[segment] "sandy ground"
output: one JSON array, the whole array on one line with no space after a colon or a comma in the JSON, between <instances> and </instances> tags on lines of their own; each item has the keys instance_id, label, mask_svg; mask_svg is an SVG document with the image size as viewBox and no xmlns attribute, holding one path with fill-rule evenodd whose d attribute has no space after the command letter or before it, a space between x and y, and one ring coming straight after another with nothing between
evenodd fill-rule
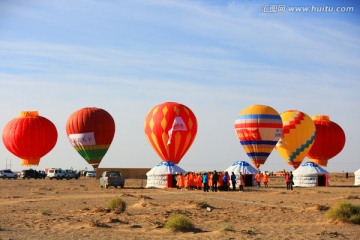
<instances>
[{"instance_id":1,"label":"sandy ground","mask_svg":"<svg viewBox=\"0 0 360 240\"><path fill-rule=\"evenodd\" d=\"M348 202L360 205L360 188L353 186L353 176L346 180L343 173L330 175L331 187L303 188L296 188L292 191L287 191L282 178L270 178L270 188L246 188L244 192L212 192L206 193L196 190L184 190L172 189L162 190L141 188L146 184L145 180L134 180L128 179L124 189L100 189L97 179L61 180L21 180L0 180L0 215L0 239L135 239L292 239L360 239L360 225L330 221L325 218L325 209L332 206L338 202ZM163 227L171 213L181 213L189 217L195 227L192 231L173 233ZM115 197L119 197L128 205L123 213L107 212L106 203ZM206 210L207 205L212 211Z\"/></svg>"}]
</instances>

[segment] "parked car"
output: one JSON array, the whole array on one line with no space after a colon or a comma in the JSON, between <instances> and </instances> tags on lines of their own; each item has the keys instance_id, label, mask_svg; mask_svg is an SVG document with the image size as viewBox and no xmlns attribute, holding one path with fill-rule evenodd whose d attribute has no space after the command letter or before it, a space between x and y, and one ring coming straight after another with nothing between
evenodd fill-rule
<instances>
[{"instance_id":1,"label":"parked car","mask_svg":"<svg viewBox=\"0 0 360 240\"><path fill-rule=\"evenodd\" d=\"M64 169L66 170L62 170L63 174L63 178L66 178L68 180L74 178L74 179L78 179L78 175L77 172L73 171L75 170L68 169Z\"/></svg>"},{"instance_id":2,"label":"parked car","mask_svg":"<svg viewBox=\"0 0 360 240\"><path fill-rule=\"evenodd\" d=\"M119 171L104 171L99 181L100 181L100 188L104 187L105 188L107 189L110 186L114 186L116 189L119 185L122 189L124 187L125 181L124 177L122 175Z\"/></svg>"},{"instance_id":3,"label":"parked car","mask_svg":"<svg viewBox=\"0 0 360 240\"><path fill-rule=\"evenodd\" d=\"M35 179L45 179L45 176L47 176L43 173L33 169L27 169L29 170L25 170L21 171L20 176L21 178L26 179L34 178Z\"/></svg>"},{"instance_id":4,"label":"parked car","mask_svg":"<svg viewBox=\"0 0 360 240\"><path fill-rule=\"evenodd\" d=\"M96 171L89 171L86 173L86 177L91 177L95 178L96 176Z\"/></svg>"},{"instance_id":5,"label":"parked car","mask_svg":"<svg viewBox=\"0 0 360 240\"><path fill-rule=\"evenodd\" d=\"M52 169L49 169L47 173L47 177L51 180L55 179L60 180L62 180L64 178L65 174L62 169L50 168Z\"/></svg>"},{"instance_id":6,"label":"parked car","mask_svg":"<svg viewBox=\"0 0 360 240\"><path fill-rule=\"evenodd\" d=\"M8 170L0 170L0 178L6 179L9 178L17 179L17 174L13 173L11 170L7 169Z\"/></svg>"}]
</instances>

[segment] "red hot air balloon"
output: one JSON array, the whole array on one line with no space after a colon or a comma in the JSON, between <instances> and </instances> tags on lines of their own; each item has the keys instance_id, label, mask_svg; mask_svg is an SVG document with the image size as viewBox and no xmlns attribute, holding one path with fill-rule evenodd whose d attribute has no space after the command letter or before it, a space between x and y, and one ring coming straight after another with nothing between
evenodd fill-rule
<instances>
[{"instance_id":1,"label":"red hot air balloon","mask_svg":"<svg viewBox=\"0 0 360 240\"><path fill-rule=\"evenodd\" d=\"M337 124L331 121L330 120L329 116L318 115L314 115L312 118L316 128L316 137L313 145L309 152L308 151L307 157L313 162L319 165L323 166L327 166L328 160L334 157L339 153L340 153L343 148L345 144L345 134L342 128Z\"/></svg>"},{"instance_id":2,"label":"red hot air balloon","mask_svg":"<svg viewBox=\"0 0 360 240\"><path fill-rule=\"evenodd\" d=\"M52 150L56 143L58 134L55 125L51 121L44 117L40 116L37 111L24 111L20 112L20 116L12 120L4 127L2 137L5 147L13 154L22 159L22 166L39 166L40 158L42 157Z\"/></svg>"},{"instance_id":3,"label":"red hot air balloon","mask_svg":"<svg viewBox=\"0 0 360 240\"><path fill-rule=\"evenodd\" d=\"M110 146L112 142L115 132L115 122L111 115L106 111L102 109L94 107L87 107L74 112L68 119L66 125L66 131L69 141L78 153L90 164L96 169Z\"/></svg>"},{"instance_id":4,"label":"red hot air balloon","mask_svg":"<svg viewBox=\"0 0 360 240\"><path fill-rule=\"evenodd\" d=\"M166 102L156 106L150 110L145 119L144 124L144 130L148 141L163 161L171 162L177 165L193 143L197 132L197 121L195 116L191 110L187 106L174 102Z\"/></svg>"}]
</instances>

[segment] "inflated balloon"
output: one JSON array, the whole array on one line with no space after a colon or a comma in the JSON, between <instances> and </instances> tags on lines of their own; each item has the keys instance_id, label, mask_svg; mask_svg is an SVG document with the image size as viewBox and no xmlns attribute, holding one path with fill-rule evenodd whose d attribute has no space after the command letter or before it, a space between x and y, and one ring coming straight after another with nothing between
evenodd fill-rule
<instances>
[{"instance_id":1,"label":"inflated balloon","mask_svg":"<svg viewBox=\"0 0 360 240\"><path fill-rule=\"evenodd\" d=\"M78 153L90 164L96 169L111 145L115 132L115 122L111 115L106 111L102 109L94 107L87 107L74 112L68 119L66 125L66 131L69 141Z\"/></svg>"},{"instance_id":2,"label":"inflated balloon","mask_svg":"<svg viewBox=\"0 0 360 240\"><path fill-rule=\"evenodd\" d=\"M316 133L315 126L311 118L306 114L302 112L295 110L290 110L284 112L280 114L283 124L283 129L282 136L278 142L276 149L281 156L287 163L295 168L299 166L311 148L314 142Z\"/></svg>"},{"instance_id":3,"label":"inflated balloon","mask_svg":"<svg viewBox=\"0 0 360 240\"><path fill-rule=\"evenodd\" d=\"M174 102L166 102L156 106L150 110L145 119L144 124L144 129L146 137L153 148L163 161L170 162L178 164L193 143L197 132L197 121L194 114L187 106Z\"/></svg>"},{"instance_id":4,"label":"inflated balloon","mask_svg":"<svg viewBox=\"0 0 360 240\"><path fill-rule=\"evenodd\" d=\"M39 115L37 111L24 111L20 112L20 116L12 120L4 126L2 135L2 139L5 146L12 154L22 159L22 166L38 166L41 158L51 151L54 147L57 141L58 134L55 125L48 119Z\"/></svg>"},{"instance_id":5,"label":"inflated balloon","mask_svg":"<svg viewBox=\"0 0 360 240\"><path fill-rule=\"evenodd\" d=\"M274 148L282 134L282 121L278 112L269 106L263 105L252 105L242 110L238 115L235 121L235 130L238 138L242 146L256 168L259 168L260 164L264 164L266 160Z\"/></svg>"},{"instance_id":6,"label":"inflated balloon","mask_svg":"<svg viewBox=\"0 0 360 240\"><path fill-rule=\"evenodd\" d=\"M308 153L307 156L311 161L319 165L323 166L327 166L328 160L334 157L339 153L340 153L343 148L345 144L345 134L342 128L337 124L331 121L330 120L329 116L316 115L312 117L312 119L316 128L316 136L315 141L312 147Z\"/></svg>"}]
</instances>

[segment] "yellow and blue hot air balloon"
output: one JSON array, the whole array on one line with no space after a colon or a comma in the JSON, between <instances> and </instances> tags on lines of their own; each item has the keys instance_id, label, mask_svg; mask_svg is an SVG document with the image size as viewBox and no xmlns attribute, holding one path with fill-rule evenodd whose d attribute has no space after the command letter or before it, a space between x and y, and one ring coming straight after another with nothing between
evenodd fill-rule
<instances>
[{"instance_id":1,"label":"yellow and blue hot air balloon","mask_svg":"<svg viewBox=\"0 0 360 240\"><path fill-rule=\"evenodd\" d=\"M278 112L271 107L264 105L252 105L242 110L238 115L235 121L235 130L239 140L245 151L252 161L253 165L258 169L260 164L264 164L266 160L276 145L282 134L282 121Z\"/></svg>"},{"instance_id":2,"label":"yellow and blue hot air balloon","mask_svg":"<svg viewBox=\"0 0 360 240\"><path fill-rule=\"evenodd\" d=\"M300 111L294 110L289 110L280 114L283 124L283 129L282 136L277 145L276 144L276 149L281 156L287 163L295 168L295 169L299 166L310 150L315 140L316 132L315 124L310 117L306 114Z\"/></svg>"}]
</instances>

